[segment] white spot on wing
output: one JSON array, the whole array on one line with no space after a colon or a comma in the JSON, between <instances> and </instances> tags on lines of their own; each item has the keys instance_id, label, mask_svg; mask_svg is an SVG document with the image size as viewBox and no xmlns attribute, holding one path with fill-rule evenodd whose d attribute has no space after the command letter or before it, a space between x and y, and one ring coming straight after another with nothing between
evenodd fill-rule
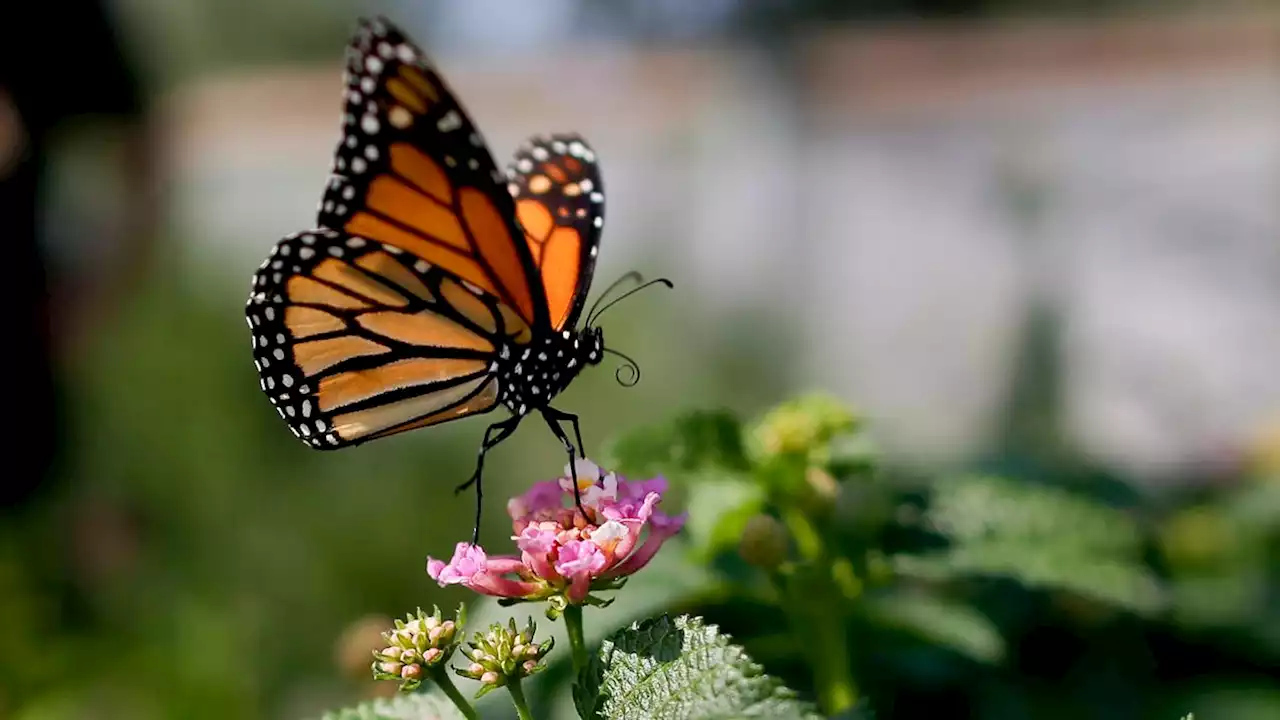
<instances>
[{"instance_id":1,"label":"white spot on wing","mask_svg":"<svg viewBox=\"0 0 1280 720\"><path fill-rule=\"evenodd\" d=\"M448 132L461 127L462 122L459 113L455 110L449 110L437 123L438 129L442 132Z\"/></svg>"}]
</instances>

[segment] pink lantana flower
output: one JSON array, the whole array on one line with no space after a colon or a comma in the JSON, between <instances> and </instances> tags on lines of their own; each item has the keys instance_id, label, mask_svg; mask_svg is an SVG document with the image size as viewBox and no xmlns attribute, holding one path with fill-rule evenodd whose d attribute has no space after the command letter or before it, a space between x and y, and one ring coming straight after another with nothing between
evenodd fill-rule
<instances>
[{"instance_id":1,"label":"pink lantana flower","mask_svg":"<svg viewBox=\"0 0 1280 720\"><path fill-rule=\"evenodd\" d=\"M624 579L646 566L661 546L684 526L686 515L668 516L657 509L668 486L662 477L635 483L603 470L589 460L580 459L574 464L585 514L574 506L573 486L568 465L564 477L534 484L527 492L507 502L519 555L489 556L480 547L459 542L449 562L428 558L428 574L441 585L460 584L476 591L514 601L553 600L553 607L568 604L604 604L591 593L620 587Z\"/></svg>"}]
</instances>

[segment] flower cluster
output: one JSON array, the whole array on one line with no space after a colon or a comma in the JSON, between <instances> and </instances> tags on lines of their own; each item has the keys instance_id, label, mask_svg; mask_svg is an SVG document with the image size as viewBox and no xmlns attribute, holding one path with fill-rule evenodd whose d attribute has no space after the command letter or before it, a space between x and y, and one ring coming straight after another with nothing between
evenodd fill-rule
<instances>
[{"instance_id":1,"label":"flower cluster","mask_svg":"<svg viewBox=\"0 0 1280 720\"><path fill-rule=\"evenodd\" d=\"M428 670L443 662L451 655L459 639L457 629L462 622L463 608L459 607L457 623L453 620L443 620L438 607L430 616L419 609L416 614L407 615L405 620L396 620L394 629L381 634L386 645L383 649L374 651L373 672L376 680L401 680L401 689L406 691L415 690L426 676Z\"/></svg>"},{"instance_id":2,"label":"flower cluster","mask_svg":"<svg viewBox=\"0 0 1280 720\"><path fill-rule=\"evenodd\" d=\"M667 486L663 477L632 483L612 473L603 473L593 462L579 459L574 466L583 510L574 507L574 489L568 465L563 478L536 483L529 491L507 503L519 555L490 556L480 547L460 542L448 563L429 557L428 572L440 585L461 584L483 594L516 600L551 600L569 604L600 603L590 595L593 591L618 588L620 580L645 567L665 541L682 529L686 515L669 516L656 509Z\"/></svg>"},{"instance_id":3,"label":"flower cluster","mask_svg":"<svg viewBox=\"0 0 1280 720\"><path fill-rule=\"evenodd\" d=\"M532 675L546 668L544 659L555 643L552 637L540 644L534 644L536 627L531 617L523 630L518 630L513 617L506 627L499 623L492 624L487 632L477 632L464 653L471 661L466 668L455 668L456 674L481 682L482 686L477 698L491 690Z\"/></svg>"}]
</instances>

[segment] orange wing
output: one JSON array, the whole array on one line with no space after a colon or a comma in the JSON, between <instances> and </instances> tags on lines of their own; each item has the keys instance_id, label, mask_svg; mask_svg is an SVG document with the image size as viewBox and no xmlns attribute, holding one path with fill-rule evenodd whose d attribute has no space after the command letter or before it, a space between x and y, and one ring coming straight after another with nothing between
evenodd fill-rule
<instances>
[{"instance_id":1,"label":"orange wing","mask_svg":"<svg viewBox=\"0 0 1280 720\"><path fill-rule=\"evenodd\" d=\"M298 438L315 448L336 449L411 429L487 412L497 405L498 385L493 373L503 341L529 342L532 329L516 312L489 294L469 287L449 273L399 249L398 245L371 242L330 229L318 229L282 239L256 273L246 313L253 336L254 357L262 388Z\"/></svg>"},{"instance_id":2,"label":"orange wing","mask_svg":"<svg viewBox=\"0 0 1280 720\"><path fill-rule=\"evenodd\" d=\"M343 137L336 151L333 173L319 208L318 225L394 246L451 273L502 300L534 327L549 328L545 296L535 264L515 219L514 201L503 186L503 178L473 123L421 50L385 19L363 21L349 48Z\"/></svg>"},{"instance_id":3,"label":"orange wing","mask_svg":"<svg viewBox=\"0 0 1280 720\"><path fill-rule=\"evenodd\" d=\"M604 220L603 186L595 153L582 137L576 134L557 134L548 138L534 137L518 150L508 169L509 191L515 200L517 216L539 271L553 329L574 328L586 301L594 271Z\"/></svg>"}]
</instances>

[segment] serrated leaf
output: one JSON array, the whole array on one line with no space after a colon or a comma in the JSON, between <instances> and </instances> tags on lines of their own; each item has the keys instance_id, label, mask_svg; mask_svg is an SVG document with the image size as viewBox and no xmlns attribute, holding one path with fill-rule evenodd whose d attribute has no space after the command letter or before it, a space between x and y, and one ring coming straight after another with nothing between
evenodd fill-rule
<instances>
[{"instance_id":1,"label":"serrated leaf","mask_svg":"<svg viewBox=\"0 0 1280 720\"><path fill-rule=\"evenodd\" d=\"M441 695L430 693L422 694L403 695L388 699L380 699L363 703L354 707L331 711L322 716L319 720L465 720L463 716L449 700Z\"/></svg>"},{"instance_id":2,"label":"serrated leaf","mask_svg":"<svg viewBox=\"0 0 1280 720\"><path fill-rule=\"evenodd\" d=\"M608 638L574 685L574 698L580 717L586 720L728 720L732 718L770 718L774 720L809 720L821 717L791 691L766 673L714 626L705 625L701 619L682 616L672 619L665 615L632 625Z\"/></svg>"},{"instance_id":3,"label":"serrated leaf","mask_svg":"<svg viewBox=\"0 0 1280 720\"><path fill-rule=\"evenodd\" d=\"M747 465L739 420L728 411L698 411L682 415L670 421L633 430L609 442L601 456L605 466L631 476L669 475L685 471L713 468L732 470L745 470Z\"/></svg>"}]
</instances>

